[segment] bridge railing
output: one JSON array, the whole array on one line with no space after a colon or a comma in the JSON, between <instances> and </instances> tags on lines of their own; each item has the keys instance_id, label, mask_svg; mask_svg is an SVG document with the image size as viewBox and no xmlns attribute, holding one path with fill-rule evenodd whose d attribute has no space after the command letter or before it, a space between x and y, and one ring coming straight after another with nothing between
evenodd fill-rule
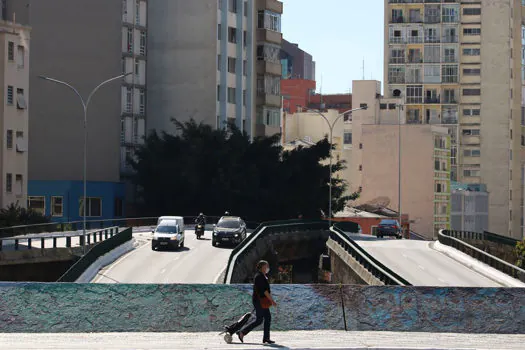
<instances>
[{"instance_id":1,"label":"bridge railing","mask_svg":"<svg viewBox=\"0 0 525 350\"><path fill-rule=\"evenodd\" d=\"M457 230L443 230L444 234L448 236L456 238L462 240L473 240L488 241L500 244L515 246L519 241L513 238L500 235L486 231L482 232L461 231Z\"/></svg>"},{"instance_id":2,"label":"bridge railing","mask_svg":"<svg viewBox=\"0 0 525 350\"><path fill-rule=\"evenodd\" d=\"M233 270L236 264L238 264L239 258L244 255L250 245L258 239L262 237L267 236L274 233L306 231L315 230L327 230L327 222L316 220L285 220L283 221L273 221L260 223L253 233L244 240L236 247L233 250L228 260L223 282L227 284L231 283L231 279L233 274Z\"/></svg>"},{"instance_id":3,"label":"bridge railing","mask_svg":"<svg viewBox=\"0 0 525 350\"><path fill-rule=\"evenodd\" d=\"M119 227L111 227L103 229L88 231L85 236L80 232L57 233L43 234L30 234L22 236L9 237L0 239L0 251L5 250L25 250L36 249L59 248L69 248L77 246L81 246L95 244L110 238L119 233Z\"/></svg>"},{"instance_id":4,"label":"bridge railing","mask_svg":"<svg viewBox=\"0 0 525 350\"><path fill-rule=\"evenodd\" d=\"M70 267L56 282L75 282L97 259L126 242L132 240L132 228L128 228L111 236L107 239L91 247L89 251Z\"/></svg>"},{"instance_id":5,"label":"bridge railing","mask_svg":"<svg viewBox=\"0 0 525 350\"><path fill-rule=\"evenodd\" d=\"M359 263L374 276L386 285L390 285L411 286L411 284L405 279L394 272L376 259L354 241L342 230L335 226L330 228L330 239L336 242Z\"/></svg>"},{"instance_id":6,"label":"bridge railing","mask_svg":"<svg viewBox=\"0 0 525 350\"><path fill-rule=\"evenodd\" d=\"M463 241L462 239L483 239L484 234L478 233L477 235L473 232L460 234L457 233L461 231L440 230L438 234L438 239L440 243L452 247L496 269L506 274L523 282L525 282L525 270L487 253ZM461 240L458 236L462 237ZM480 238L473 238L478 237Z\"/></svg>"}]
</instances>

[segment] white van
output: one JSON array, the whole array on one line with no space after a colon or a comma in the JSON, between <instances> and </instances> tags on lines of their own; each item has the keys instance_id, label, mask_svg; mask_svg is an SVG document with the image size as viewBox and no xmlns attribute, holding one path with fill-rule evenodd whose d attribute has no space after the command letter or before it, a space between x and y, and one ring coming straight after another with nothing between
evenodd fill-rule
<instances>
[{"instance_id":1,"label":"white van","mask_svg":"<svg viewBox=\"0 0 525 350\"><path fill-rule=\"evenodd\" d=\"M158 218L157 226L158 225L160 225L162 221L167 220L173 220L177 222L177 223L183 232L184 230L184 218L181 216L162 216Z\"/></svg>"},{"instance_id":2,"label":"white van","mask_svg":"<svg viewBox=\"0 0 525 350\"><path fill-rule=\"evenodd\" d=\"M176 220L163 219L153 232L153 236L151 246L152 250L159 248L180 248L184 247L184 241L185 237L184 233L184 229L180 227Z\"/></svg>"}]
</instances>

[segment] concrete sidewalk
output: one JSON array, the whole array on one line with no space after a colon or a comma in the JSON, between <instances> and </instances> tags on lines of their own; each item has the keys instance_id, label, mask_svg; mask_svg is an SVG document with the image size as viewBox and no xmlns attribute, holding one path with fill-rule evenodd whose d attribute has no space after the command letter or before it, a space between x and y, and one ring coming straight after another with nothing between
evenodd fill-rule
<instances>
[{"instance_id":1,"label":"concrete sidewalk","mask_svg":"<svg viewBox=\"0 0 525 350\"><path fill-rule=\"evenodd\" d=\"M278 345L263 345L259 343L262 338L262 332L253 332L244 339L245 343L241 344L235 336L233 344L226 344L221 336L216 333L107 333L73 334L64 333L52 334L12 334L0 333L0 349L211 349L269 349L273 348L288 349L416 349L488 349L492 350L515 349L524 349L525 335L471 334L415 333L373 332L314 331L295 331L291 332L273 332L272 337Z\"/></svg>"}]
</instances>

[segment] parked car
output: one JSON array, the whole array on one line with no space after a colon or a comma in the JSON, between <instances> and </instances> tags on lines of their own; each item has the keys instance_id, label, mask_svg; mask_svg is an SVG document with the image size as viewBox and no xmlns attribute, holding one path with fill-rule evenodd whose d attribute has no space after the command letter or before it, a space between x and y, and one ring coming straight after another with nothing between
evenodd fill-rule
<instances>
[{"instance_id":1,"label":"parked car","mask_svg":"<svg viewBox=\"0 0 525 350\"><path fill-rule=\"evenodd\" d=\"M401 231L401 227L398 221L393 219L384 219L380 221L380 222L377 229L377 236L378 238L382 238L385 236L394 236L398 239L401 239L402 237Z\"/></svg>"},{"instance_id":2,"label":"parked car","mask_svg":"<svg viewBox=\"0 0 525 350\"><path fill-rule=\"evenodd\" d=\"M231 216L223 216L214 227L212 238L212 245L216 246L220 244L238 244L246 238L247 234L246 225L244 221L239 217Z\"/></svg>"},{"instance_id":3,"label":"parked car","mask_svg":"<svg viewBox=\"0 0 525 350\"><path fill-rule=\"evenodd\" d=\"M170 248L175 249L184 247L184 238L185 240L184 229L179 225L178 221L174 220L164 219L160 223L153 232L153 237L151 245L152 250L155 250L159 248Z\"/></svg>"}]
</instances>

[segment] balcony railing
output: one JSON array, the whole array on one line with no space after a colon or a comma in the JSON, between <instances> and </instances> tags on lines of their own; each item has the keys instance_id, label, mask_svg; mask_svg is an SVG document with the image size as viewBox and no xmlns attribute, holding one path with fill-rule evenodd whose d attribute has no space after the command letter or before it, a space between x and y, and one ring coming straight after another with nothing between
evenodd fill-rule
<instances>
[{"instance_id":1,"label":"balcony railing","mask_svg":"<svg viewBox=\"0 0 525 350\"><path fill-rule=\"evenodd\" d=\"M457 83L459 79L458 78L457 76L443 76L442 79L443 83Z\"/></svg>"},{"instance_id":2,"label":"balcony railing","mask_svg":"<svg viewBox=\"0 0 525 350\"><path fill-rule=\"evenodd\" d=\"M440 43L440 41L441 41L439 37L427 37L429 36L425 37L425 43Z\"/></svg>"},{"instance_id":3,"label":"balcony railing","mask_svg":"<svg viewBox=\"0 0 525 350\"><path fill-rule=\"evenodd\" d=\"M430 98L425 98L425 100L424 100L426 104L439 104L440 102L440 97L434 97Z\"/></svg>"},{"instance_id":4,"label":"balcony railing","mask_svg":"<svg viewBox=\"0 0 525 350\"><path fill-rule=\"evenodd\" d=\"M442 42L445 43L458 43L459 39L457 35L456 36L452 35L444 35L443 38Z\"/></svg>"},{"instance_id":5,"label":"balcony railing","mask_svg":"<svg viewBox=\"0 0 525 350\"><path fill-rule=\"evenodd\" d=\"M396 64L404 64L405 62L405 58L403 57L393 57L395 58L390 58L389 63Z\"/></svg>"},{"instance_id":6,"label":"balcony railing","mask_svg":"<svg viewBox=\"0 0 525 350\"><path fill-rule=\"evenodd\" d=\"M406 42L405 38L401 37L390 37L389 42L391 44L402 44Z\"/></svg>"},{"instance_id":7,"label":"balcony railing","mask_svg":"<svg viewBox=\"0 0 525 350\"><path fill-rule=\"evenodd\" d=\"M406 103L409 104L421 104L423 102L423 98L421 97L412 97L410 96L406 98Z\"/></svg>"},{"instance_id":8,"label":"balcony railing","mask_svg":"<svg viewBox=\"0 0 525 350\"><path fill-rule=\"evenodd\" d=\"M405 82L405 77L403 76L393 76L389 77L389 83L394 84L404 84Z\"/></svg>"},{"instance_id":9,"label":"balcony railing","mask_svg":"<svg viewBox=\"0 0 525 350\"><path fill-rule=\"evenodd\" d=\"M401 16L397 16L399 17L392 17L390 21L390 23L405 23L405 18Z\"/></svg>"},{"instance_id":10,"label":"balcony railing","mask_svg":"<svg viewBox=\"0 0 525 350\"><path fill-rule=\"evenodd\" d=\"M421 55L408 55L408 63L423 63L423 59Z\"/></svg>"},{"instance_id":11,"label":"balcony railing","mask_svg":"<svg viewBox=\"0 0 525 350\"><path fill-rule=\"evenodd\" d=\"M436 24L441 23L441 17L439 16L425 16L425 21L423 21L427 24Z\"/></svg>"},{"instance_id":12,"label":"balcony railing","mask_svg":"<svg viewBox=\"0 0 525 350\"><path fill-rule=\"evenodd\" d=\"M407 124L422 124L422 122L420 118L414 118L408 117L406 121Z\"/></svg>"},{"instance_id":13,"label":"balcony railing","mask_svg":"<svg viewBox=\"0 0 525 350\"><path fill-rule=\"evenodd\" d=\"M423 43L423 37L421 36L409 36L408 39L408 43Z\"/></svg>"},{"instance_id":14,"label":"balcony railing","mask_svg":"<svg viewBox=\"0 0 525 350\"><path fill-rule=\"evenodd\" d=\"M442 122L442 124L450 124L450 125L454 124L458 124L458 118L456 117L443 117Z\"/></svg>"}]
</instances>

